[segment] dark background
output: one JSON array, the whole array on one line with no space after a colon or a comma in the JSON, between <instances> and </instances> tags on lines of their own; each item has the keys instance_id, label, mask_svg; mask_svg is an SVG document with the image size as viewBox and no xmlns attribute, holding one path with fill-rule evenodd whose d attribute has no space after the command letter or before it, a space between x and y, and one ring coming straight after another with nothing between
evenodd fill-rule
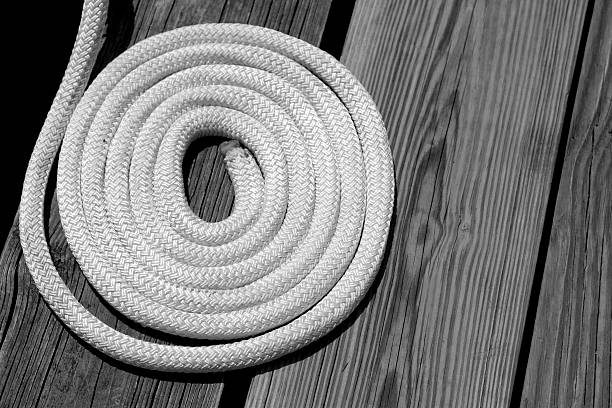
<instances>
[{"instance_id":1,"label":"dark background","mask_svg":"<svg viewBox=\"0 0 612 408\"><path fill-rule=\"evenodd\" d=\"M5 133L0 156L0 174L4 174L3 193L3 210L0 219L0 238L3 245L17 211L24 177L30 154L64 72L78 28L82 4L81 0L64 0L55 2L38 1L34 2L3 2L4 41L7 46L3 59L6 68L2 74L5 89L3 115Z\"/></svg>"}]
</instances>

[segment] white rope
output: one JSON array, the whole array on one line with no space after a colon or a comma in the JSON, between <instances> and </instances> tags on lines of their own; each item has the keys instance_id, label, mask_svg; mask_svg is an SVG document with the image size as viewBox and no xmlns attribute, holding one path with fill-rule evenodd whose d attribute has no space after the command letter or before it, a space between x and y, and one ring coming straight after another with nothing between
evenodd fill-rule
<instances>
[{"instance_id":1,"label":"white rope","mask_svg":"<svg viewBox=\"0 0 612 408\"><path fill-rule=\"evenodd\" d=\"M219 371L254 365L285 355L328 333L353 311L373 281L385 247L393 205L394 183L391 156L382 120L369 95L344 66L324 52L300 40L269 29L237 24L206 24L177 29L141 41L109 64L83 94L103 33L107 5L102 0L86 0L71 59L29 162L20 207L20 234L25 257L35 284L58 317L84 341L116 359L145 368L173 371ZM61 144L57 189L61 220L70 247L89 282L120 313L145 326L186 337L232 341L197 347L157 344L133 338L106 325L79 303L56 271L46 242L43 217L44 194L52 164ZM181 162L191 140L219 134L234 140L221 146L235 192L235 204L231 216L218 223L204 222L191 211L184 195Z\"/></svg>"}]
</instances>

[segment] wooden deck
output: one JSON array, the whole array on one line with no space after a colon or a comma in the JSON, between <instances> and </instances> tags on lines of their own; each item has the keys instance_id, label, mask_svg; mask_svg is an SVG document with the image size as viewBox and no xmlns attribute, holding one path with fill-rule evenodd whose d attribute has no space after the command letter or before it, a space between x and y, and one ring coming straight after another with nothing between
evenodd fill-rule
<instances>
[{"instance_id":1,"label":"wooden deck","mask_svg":"<svg viewBox=\"0 0 612 408\"><path fill-rule=\"evenodd\" d=\"M41 299L26 270L15 222L0 257L0 407L465 407L611 407L612 290L612 2L605 0L484 1L480 0L385 1L381 0L232 0L222 1L164 0L124 2L112 1L109 34L98 65L102 66L132 42L175 27L202 22L242 22L274 28L314 43L341 59L373 95L387 126L396 168L397 198L387 254L375 285L353 316L327 337L301 351L263 367L217 375L183 375L149 372L119 364L88 348L61 325ZM208 221L228 216L232 203L231 186L215 147L195 146L188 153L186 170L191 207ZM159 335L137 327L101 302L81 273L65 242L54 199L50 204L49 231L52 252L58 268L77 297L101 319L126 333L163 342Z\"/></svg>"}]
</instances>

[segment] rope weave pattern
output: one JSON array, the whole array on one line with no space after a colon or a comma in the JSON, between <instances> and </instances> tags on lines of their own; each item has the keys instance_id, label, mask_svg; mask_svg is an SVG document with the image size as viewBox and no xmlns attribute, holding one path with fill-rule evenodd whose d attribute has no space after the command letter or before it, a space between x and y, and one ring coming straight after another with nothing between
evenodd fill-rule
<instances>
[{"instance_id":1,"label":"rope weave pattern","mask_svg":"<svg viewBox=\"0 0 612 408\"><path fill-rule=\"evenodd\" d=\"M84 90L101 41L106 17L106 1L86 0L70 62L31 157L24 184L20 209L20 234L25 257L35 284L58 317L85 342L118 360L145 368L169 371L222 371L263 363L289 353L328 333L353 311L373 281L384 250L393 207L394 185L392 161L384 127L375 105L363 87L337 60L310 44L269 29L238 24L206 24L181 28L143 40L118 57ZM101 322L76 299L60 277L50 257L43 221L44 194L52 163L60 148L57 190L62 225L71 248L85 276L103 298L125 316L145 326L186 337L227 341L199 347L157 344L130 337ZM181 166L185 150L194 139L218 134L231 139L220 147L235 190L235 202L231 215L221 222L208 223L195 216L186 202Z\"/></svg>"}]
</instances>

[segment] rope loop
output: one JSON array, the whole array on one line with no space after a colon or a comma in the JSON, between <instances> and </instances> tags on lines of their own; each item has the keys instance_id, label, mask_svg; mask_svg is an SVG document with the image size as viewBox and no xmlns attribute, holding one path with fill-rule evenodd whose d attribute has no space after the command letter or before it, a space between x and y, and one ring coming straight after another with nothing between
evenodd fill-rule
<instances>
[{"instance_id":1,"label":"rope loop","mask_svg":"<svg viewBox=\"0 0 612 408\"><path fill-rule=\"evenodd\" d=\"M240 368L273 360L325 335L347 317L367 291L376 274L384 250L393 207L394 182L391 156L381 116L364 88L345 67L328 54L300 40L269 29L239 24L205 24L176 29L144 40L121 54L84 91L103 33L107 5L102 0L87 0L70 62L30 160L20 206L20 234L27 263L37 288L58 317L82 339L110 356L130 364L156 370L205 372ZM139 324L179 336L222 341L217 344L193 347L157 344L133 338L106 325L79 303L59 275L50 257L43 222L44 194L51 166L59 150L57 193L62 225L72 251L89 283L116 310ZM205 222L190 210L183 187L182 162L186 149L195 139L219 135L229 139L220 148L234 188L235 200L231 215L219 222Z\"/></svg>"}]
</instances>

